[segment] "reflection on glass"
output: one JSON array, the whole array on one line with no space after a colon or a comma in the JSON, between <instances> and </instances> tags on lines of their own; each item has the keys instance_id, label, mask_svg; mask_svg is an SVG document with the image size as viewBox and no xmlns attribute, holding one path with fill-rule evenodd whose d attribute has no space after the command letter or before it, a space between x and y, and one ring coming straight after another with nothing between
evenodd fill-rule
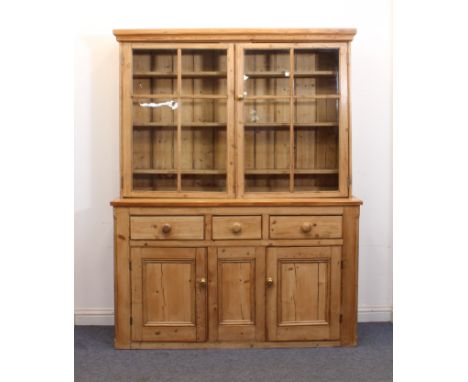
<instances>
[{"instance_id":1,"label":"reflection on glass","mask_svg":"<svg viewBox=\"0 0 468 382\"><path fill-rule=\"evenodd\" d=\"M244 122L246 125L253 124L282 124L289 123L290 118L289 113L290 108L289 99L282 99L278 100L248 100L244 102Z\"/></svg>"}]
</instances>

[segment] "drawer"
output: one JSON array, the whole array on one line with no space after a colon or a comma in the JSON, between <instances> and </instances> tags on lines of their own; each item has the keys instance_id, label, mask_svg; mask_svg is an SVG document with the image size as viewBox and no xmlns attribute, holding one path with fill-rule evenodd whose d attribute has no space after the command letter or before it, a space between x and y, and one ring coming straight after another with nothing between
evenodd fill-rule
<instances>
[{"instance_id":1,"label":"drawer","mask_svg":"<svg viewBox=\"0 0 468 382\"><path fill-rule=\"evenodd\" d=\"M213 216L212 221L213 240L230 239L261 239L261 234L262 220L261 216Z\"/></svg>"},{"instance_id":2,"label":"drawer","mask_svg":"<svg viewBox=\"0 0 468 382\"><path fill-rule=\"evenodd\" d=\"M130 237L134 240L204 240L204 216L136 216L130 218Z\"/></svg>"},{"instance_id":3,"label":"drawer","mask_svg":"<svg viewBox=\"0 0 468 382\"><path fill-rule=\"evenodd\" d=\"M270 216L270 239L323 239L342 238L342 216Z\"/></svg>"}]
</instances>

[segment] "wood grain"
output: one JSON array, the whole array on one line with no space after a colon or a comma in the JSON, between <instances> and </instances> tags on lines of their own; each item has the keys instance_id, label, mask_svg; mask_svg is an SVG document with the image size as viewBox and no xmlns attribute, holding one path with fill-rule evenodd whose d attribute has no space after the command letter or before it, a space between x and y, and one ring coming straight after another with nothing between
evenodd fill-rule
<instances>
[{"instance_id":1,"label":"wood grain","mask_svg":"<svg viewBox=\"0 0 468 382\"><path fill-rule=\"evenodd\" d=\"M261 239L262 216L214 216L212 221L213 231L213 240L246 239Z\"/></svg>"},{"instance_id":2,"label":"wood grain","mask_svg":"<svg viewBox=\"0 0 468 382\"><path fill-rule=\"evenodd\" d=\"M204 239L204 216L152 216L150 217L130 217L130 224L131 240L185 240ZM169 227L170 231L165 233L165 227Z\"/></svg>"}]
</instances>

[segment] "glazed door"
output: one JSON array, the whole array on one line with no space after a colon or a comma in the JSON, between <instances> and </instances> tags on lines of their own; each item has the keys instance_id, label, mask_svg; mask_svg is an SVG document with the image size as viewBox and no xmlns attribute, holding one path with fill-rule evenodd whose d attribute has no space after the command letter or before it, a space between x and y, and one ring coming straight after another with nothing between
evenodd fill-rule
<instances>
[{"instance_id":1,"label":"glazed door","mask_svg":"<svg viewBox=\"0 0 468 382\"><path fill-rule=\"evenodd\" d=\"M210 287L209 291L210 305L210 341L265 341L264 318L264 291L265 264L264 247L239 247L223 248L213 248L214 253L209 257Z\"/></svg>"},{"instance_id":2,"label":"glazed door","mask_svg":"<svg viewBox=\"0 0 468 382\"><path fill-rule=\"evenodd\" d=\"M206 341L206 250L202 248L132 248L131 252L132 316L132 341L191 341Z\"/></svg>"},{"instance_id":3,"label":"glazed door","mask_svg":"<svg viewBox=\"0 0 468 382\"><path fill-rule=\"evenodd\" d=\"M238 170L237 192L248 197L293 196L348 196L348 98L347 75L347 45L339 43L321 44L244 44L236 46L236 112L238 137Z\"/></svg>"},{"instance_id":4,"label":"glazed door","mask_svg":"<svg viewBox=\"0 0 468 382\"><path fill-rule=\"evenodd\" d=\"M124 194L130 196L221 197L232 196L234 192L234 146L228 142L234 142L234 60L232 44L134 44L130 53L131 69L128 74L128 83L124 82L124 102L131 102L129 113L124 107L123 129L131 128L131 132L123 131L124 178Z\"/></svg>"},{"instance_id":5,"label":"glazed door","mask_svg":"<svg viewBox=\"0 0 468 382\"><path fill-rule=\"evenodd\" d=\"M284 248L268 248L267 259L267 288L266 292L267 306L267 338L271 341L339 340L340 328L340 309L341 247L306 247Z\"/></svg>"}]
</instances>

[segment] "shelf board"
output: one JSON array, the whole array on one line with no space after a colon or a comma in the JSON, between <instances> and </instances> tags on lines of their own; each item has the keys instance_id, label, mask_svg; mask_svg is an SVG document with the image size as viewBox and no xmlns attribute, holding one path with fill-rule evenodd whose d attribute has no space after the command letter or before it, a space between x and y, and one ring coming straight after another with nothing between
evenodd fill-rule
<instances>
[{"instance_id":1,"label":"shelf board","mask_svg":"<svg viewBox=\"0 0 468 382\"><path fill-rule=\"evenodd\" d=\"M187 127L224 127L224 129L227 125L226 123L214 122L191 122L189 123L182 123L182 128Z\"/></svg>"},{"instance_id":2,"label":"shelf board","mask_svg":"<svg viewBox=\"0 0 468 382\"><path fill-rule=\"evenodd\" d=\"M244 74L249 78L247 79L256 78L288 78L292 76L300 78L309 77L332 77L337 75L337 71L320 71L300 72L290 73L287 77L283 71L273 71L269 72L248 72Z\"/></svg>"},{"instance_id":3,"label":"shelf board","mask_svg":"<svg viewBox=\"0 0 468 382\"><path fill-rule=\"evenodd\" d=\"M148 71L143 71L139 72L133 72L133 79L146 78L177 78L177 73L166 72ZM203 78L210 77L220 78L228 76L226 72L218 71L201 71L197 72L182 72L182 79L187 78Z\"/></svg>"},{"instance_id":4,"label":"shelf board","mask_svg":"<svg viewBox=\"0 0 468 382\"><path fill-rule=\"evenodd\" d=\"M178 125L174 123L148 122L142 122L140 123L135 123L133 124L133 128L151 128L170 127L174 128ZM224 128L228 125L226 123L210 122L191 122L189 123L182 123L182 128L187 127L208 127L206 128L213 127L213 128L218 127Z\"/></svg>"},{"instance_id":5,"label":"shelf board","mask_svg":"<svg viewBox=\"0 0 468 382\"><path fill-rule=\"evenodd\" d=\"M207 71L187 72L183 72L182 70L182 79L187 78L196 78L201 77L199 78L206 77L213 77L218 78L227 77L227 73L222 71Z\"/></svg>"},{"instance_id":6,"label":"shelf board","mask_svg":"<svg viewBox=\"0 0 468 382\"><path fill-rule=\"evenodd\" d=\"M262 123L245 123L244 126L245 128L266 127L270 127L275 128L282 127L287 128L291 125L288 123L284 123L276 122L266 123L260 122ZM335 122L313 122L311 123L294 123L293 127L308 127L312 128L319 127L337 127L339 123Z\"/></svg>"},{"instance_id":7,"label":"shelf board","mask_svg":"<svg viewBox=\"0 0 468 382\"><path fill-rule=\"evenodd\" d=\"M246 95L243 99L245 101L260 100L282 100L287 101L292 97L289 95ZM309 100L322 99L341 99L339 94L322 94L320 95L293 95L292 98L296 100L306 100L311 99Z\"/></svg>"},{"instance_id":8,"label":"shelf board","mask_svg":"<svg viewBox=\"0 0 468 382\"><path fill-rule=\"evenodd\" d=\"M280 127L289 128L290 125L289 122L283 122L285 123L279 122L256 122L252 123L248 122L249 123L244 123L244 127L246 128L265 127L271 127L276 128Z\"/></svg>"},{"instance_id":9,"label":"shelf board","mask_svg":"<svg viewBox=\"0 0 468 382\"><path fill-rule=\"evenodd\" d=\"M166 72L148 71L142 71L140 72L135 72L133 73L133 77L134 79L143 78L175 78L177 77L177 73Z\"/></svg>"},{"instance_id":10,"label":"shelf board","mask_svg":"<svg viewBox=\"0 0 468 382\"><path fill-rule=\"evenodd\" d=\"M134 101L145 99L172 99L174 100L179 98L183 100L186 99L228 99L227 95L213 94L182 94L180 97L176 94L133 94L132 97Z\"/></svg>"},{"instance_id":11,"label":"shelf board","mask_svg":"<svg viewBox=\"0 0 468 382\"><path fill-rule=\"evenodd\" d=\"M152 122L142 122L140 123L135 123L133 124L133 128L153 128L164 127L168 128L169 127L174 128L178 126L174 123L170 123Z\"/></svg>"},{"instance_id":12,"label":"shelf board","mask_svg":"<svg viewBox=\"0 0 468 382\"><path fill-rule=\"evenodd\" d=\"M245 172L246 175L271 175L269 174L276 175L289 174L289 169L247 169ZM329 174L337 174L339 169L294 169L294 174L308 174L312 175Z\"/></svg>"},{"instance_id":13,"label":"shelf board","mask_svg":"<svg viewBox=\"0 0 468 382\"><path fill-rule=\"evenodd\" d=\"M270 175L268 174L275 175L281 175L283 174L288 175L289 173L289 168L285 169L246 169L245 172L246 175Z\"/></svg>"},{"instance_id":14,"label":"shelf board","mask_svg":"<svg viewBox=\"0 0 468 382\"><path fill-rule=\"evenodd\" d=\"M338 174L338 169L294 169L294 173L297 174L309 174L313 175L328 174Z\"/></svg>"},{"instance_id":15,"label":"shelf board","mask_svg":"<svg viewBox=\"0 0 468 382\"><path fill-rule=\"evenodd\" d=\"M295 122L294 127L309 127L313 128L318 127L338 127L338 122L314 122L312 123L296 123Z\"/></svg>"},{"instance_id":16,"label":"shelf board","mask_svg":"<svg viewBox=\"0 0 468 382\"><path fill-rule=\"evenodd\" d=\"M310 71L296 72L294 73L294 77L298 78L317 77L333 77L337 76L337 72L332 70L328 71L329 70L325 71Z\"/></svg>"},{"instance_id":17,"label":"shelf board","mask_svg":"<svg viewBox=\"0 0 468 382\"><path fill-rule=\"evenodd\" d=\"M180 171L182 175L221 175L226 174L226 170L202 169L195 169L191 170L182 170ZM163 174L176 174L179 172L175 169L134 169L133 172L135 174L154 175Z\"/></svg>"}]
</instances>

